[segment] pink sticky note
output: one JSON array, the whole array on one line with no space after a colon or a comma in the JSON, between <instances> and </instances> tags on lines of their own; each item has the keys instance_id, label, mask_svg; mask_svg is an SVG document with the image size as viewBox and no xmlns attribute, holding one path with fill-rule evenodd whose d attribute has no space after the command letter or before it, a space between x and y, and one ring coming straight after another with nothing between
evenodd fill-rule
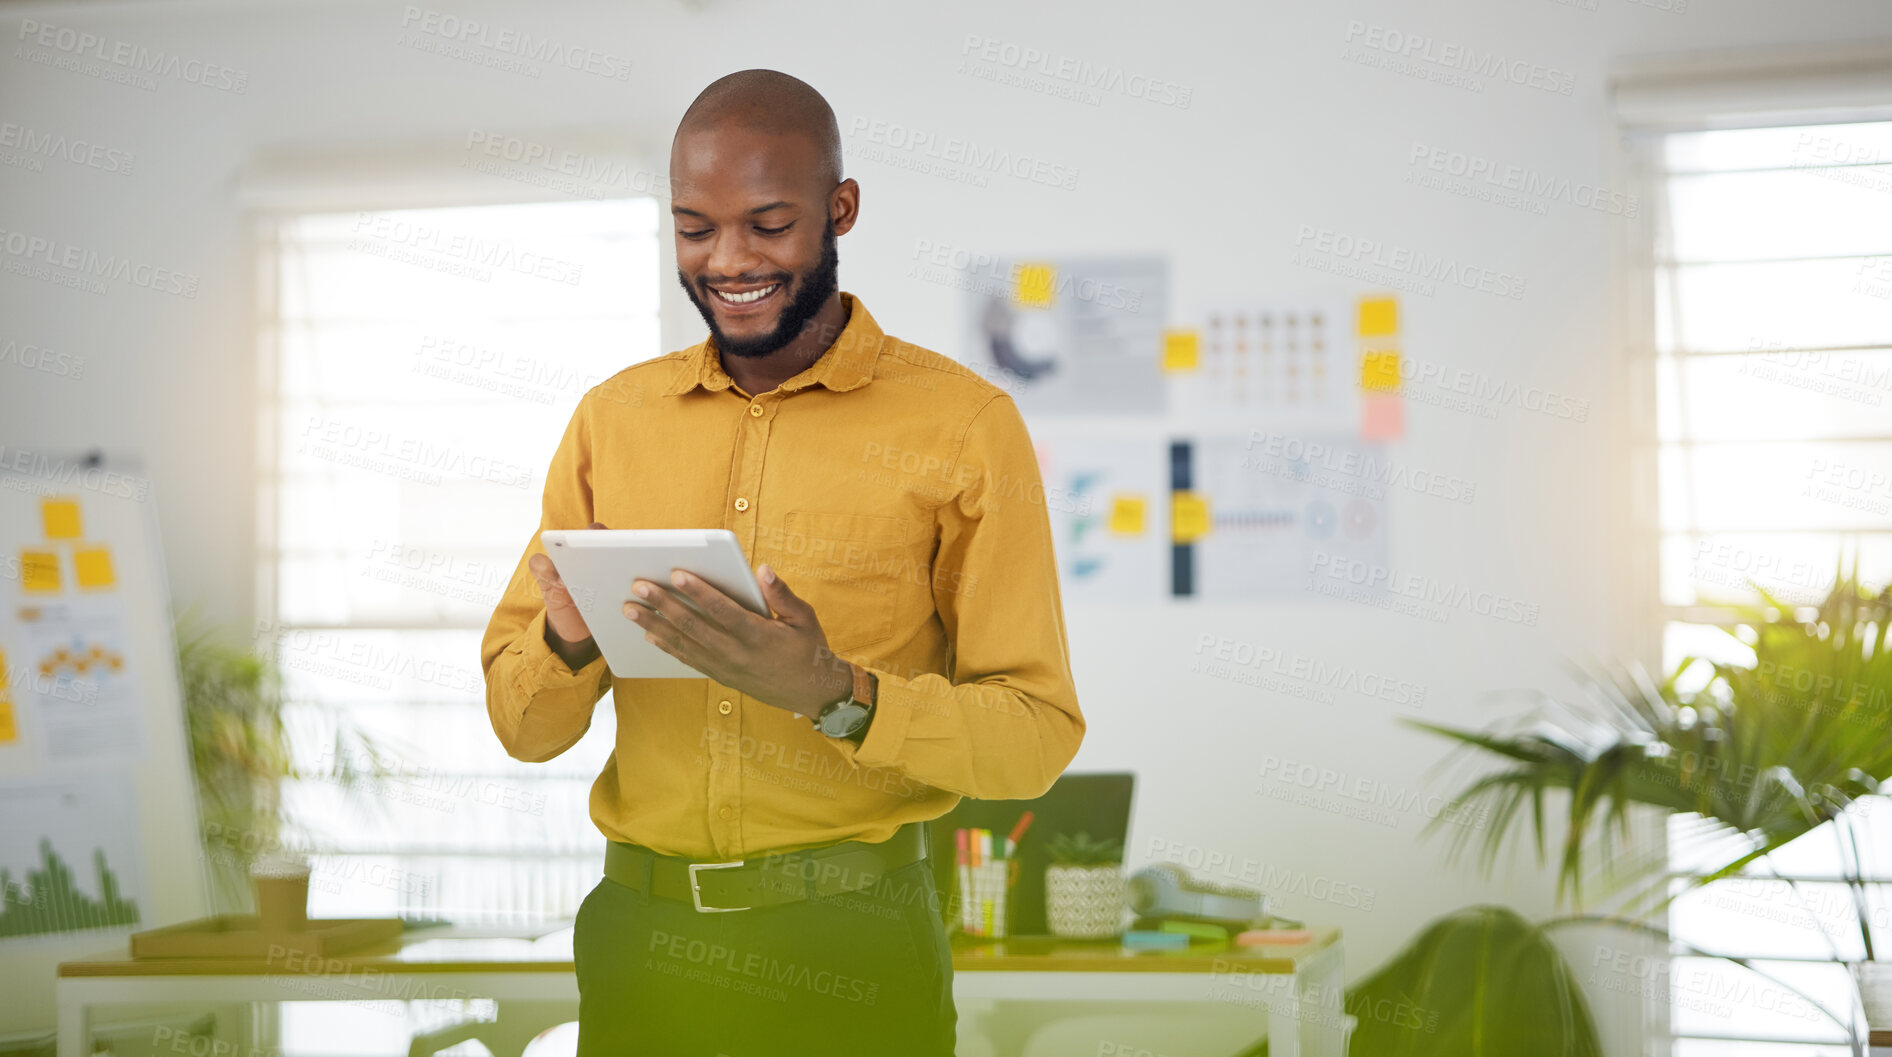
<instances>
[{"instance_id":1,"label":"pink sticky note","mask_svg":"<svg viewBox=\"0 0 1892 1057\"><path fill-rule=\"evenodd\" d=\"M1235 941L1238 946L1283 945L1305 943L1312 940L1313 934L1311 930L1302 929L1298 930L1248 930L1237 935Z\"/></svg>"},{"instance_id":2,"label":"pink sticky note","mask_svg":"<svg viewBox=\"0 0 1892 1057\"><path fill-rule=\"evenodd\" d=\"M1361 437L1368 440L1397 440L1404 438L1405 422L1403 399L1397 394L1363 393Z\"/></svg>"}]
</instances>

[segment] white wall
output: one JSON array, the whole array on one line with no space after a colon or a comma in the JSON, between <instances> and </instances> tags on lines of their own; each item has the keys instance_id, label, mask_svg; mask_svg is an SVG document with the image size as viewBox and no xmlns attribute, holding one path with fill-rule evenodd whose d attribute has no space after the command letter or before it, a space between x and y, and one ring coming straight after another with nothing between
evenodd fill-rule
<instances>
[{"instance_id":1,"label":"white wall","mask_svg":"<svg viewBox=\"0 0 1892 1057\"><path fill-rule=\"evenodd\" d=\"M0 443L56 449L91 444L144 451L159 487L174 595L231 622L250 619L254 353L247 312L249 268L233 192L236 168L259 147L460 139L473 126L556 139L575 130L620 132L663 155L680 111L710 79L751 65L780 68L810 81L830 99L846 133L858 117L974 138L1080 170L1074 192L999 177L983 189L859 161L864 220L843 242L843 282L898 336L953 353L959 294L904 276L918 240L1027 253L1157 251L1170 256L1178 322L1208 303L1364 287L1293 264L1297 231L1306 224L1453 257L1527 279L1519 301L1461 289L1403 298L1408 355L1589 401L1585 424L1507 408L1494 421L1410 401L1406 461L1477 483L1472 504L1395 496L1395 562L1410 570L1540 605L1535 628L1459 613L1443 626L1345 603L1233 607L1128 604L1069 612L1070 641L1090 729L1078 766L1140 772L1133 860L1161 840L1307 872L1372 894L1371 910L1288 896L1289 908L1345 927L1352 974L1372 968L1434 914L1486 899L1547 913L1549 882L1531 869L1490 883L1441 863L1442 842L1419 842L1416 815L1390 828L1259 797L1256 766L1269 755L1377 780L1396 790L1437 790L1442 743L1394 725L1397 707L1352 696L1318 707L1189 672L1199 634L1223 635L1334 663L1355 662L1426 687L1424 718L1479 725L1498 713L1479 696L1492 689L1550 684L1560 659L1647 649L1628 634L1635 597L1627 578L1619 348L1622 218L1556 203L1541 217L1403 183L1414 143L1473 154L1573 181L1623 186L1604 73L1622 55L1839 40L1892 33L1878 0L1701 0L1680 13L1626 0L1596 0L1596 10L1545 0L1314 3L1037 5L981 0L945 5L707 2L455 4L449 12L630 57L628 81L557 69L531 79L397 46L404 14L399 4L133 3L16 6L0 19L0 117L137 153L130 176L53 163L42 173L0 166L0 226L139 257L202 277L194 300L118 285L103 298L0 272L0 340L36 343L85 358L80 382L0 365ZM16 58L25 16L248 71L242 94L161 79L151 92ZM1187 110L1109 93L1095 107L957 73L970 34L1187 85ZM1574 76L1570 96L1485 78L1479 91L1432 83L1342 58L1352 21L1515 56ZM673 289L666 293L665 348L699 340L701 321Z\"/></svg>"}]
</instances>

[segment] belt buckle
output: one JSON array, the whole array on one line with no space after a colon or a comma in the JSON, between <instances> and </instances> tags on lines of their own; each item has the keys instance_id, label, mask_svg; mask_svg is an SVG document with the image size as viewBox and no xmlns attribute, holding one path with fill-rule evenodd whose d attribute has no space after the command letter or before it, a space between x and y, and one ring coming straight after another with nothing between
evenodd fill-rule
<instances>
[{"instance_id":1,"label":"belt buckle","mask_svg":"<svg viewBox=\"0 0 1892 1057\"><path fill-rule=\"evenodd\" d=\"M752 909L751 907L705 907L701 901L698 871L702 869L720 869L744 866L743 860L714 863L688 863L688 871L692 901L697 912L728 912Z\"/></svg>"}]
</instances>

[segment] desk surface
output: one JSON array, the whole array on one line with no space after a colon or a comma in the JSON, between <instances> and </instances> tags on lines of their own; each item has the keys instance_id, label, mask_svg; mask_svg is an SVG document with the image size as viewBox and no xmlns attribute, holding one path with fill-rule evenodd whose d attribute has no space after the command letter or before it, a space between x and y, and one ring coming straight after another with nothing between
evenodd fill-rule
<instances>
[{"instance_id":1,"label":"desk surface","mask_svg":"<svg viewBox=\"0 0 1892 1057\"><path fill-rule=\"evenodd\" d=\"M572 929L567 927L535 939L455 936L448 929L420 930L390 942L323 959L288 955L255 959L167 958L132 959L126 949L59 964L59 977L215 976L353 972L406 973L572 972ZM1038 935L997 940L953 936L954 971L1110 972L1198 973L1233 968L1256 973L1294 973L1304 961L1338 942L1338 928L1313 929L1313 939L1300 944L1171 951L1125 951L1118 941L1073 941Z\"/></svg>"},{"instance_id":2,"label":"desk surface","mask_svg":"<svg viewBox=\"0 0 1892 1057\"><path fill-rule=\"evenodd\" d=\"M1237 947L1200 945L1179 950L1125 950L1118 940L1078 941L1046 936L1024 936L995 941L957 936L953 937L953 964L956 972L993 971L1073 972L1135 972L1186 973L1238 969L1249 973L1284 974L1296 972L1303 962L1335 944L1340 937L1338 928L1312 929L1312 939L1294 944Z\"/></svg>"}]
</instances>

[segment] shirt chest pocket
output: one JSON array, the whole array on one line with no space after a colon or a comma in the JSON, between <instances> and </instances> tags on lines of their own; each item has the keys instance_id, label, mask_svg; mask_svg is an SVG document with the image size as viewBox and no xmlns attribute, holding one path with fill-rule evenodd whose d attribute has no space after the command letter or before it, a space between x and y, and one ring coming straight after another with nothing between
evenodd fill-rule
<instances>
[{"instance_id":1,"label":"shirt chest pocket","mask_svg":"<svg viewBox=\"0 0 1892 1057\"><path fill-rule=\"evenodd\" d=\"M786 512L780 541L781 563L787 585L812 606L835 653L882 643L894 634L903 601L913 583L925 584L929 555L922 524L916 520L871 514L791 510Z\"/></svg>"}]
</instances>

